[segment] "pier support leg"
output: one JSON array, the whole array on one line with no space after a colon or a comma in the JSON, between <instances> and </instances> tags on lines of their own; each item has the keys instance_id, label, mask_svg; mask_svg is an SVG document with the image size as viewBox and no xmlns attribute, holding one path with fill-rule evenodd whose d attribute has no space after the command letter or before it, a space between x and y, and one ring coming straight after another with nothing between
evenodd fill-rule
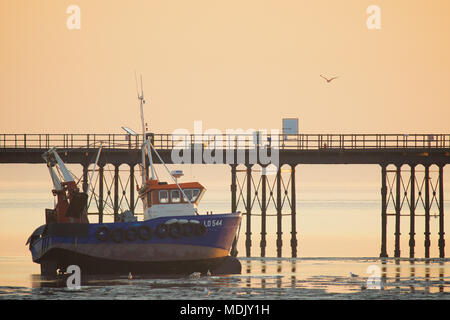
<instances>
[{"instance_id":1,"label":"pier support leg","mask_svg":"<svg viewBox=\"0 0 450 320\"><path fill-rule=\"evenodd\" d=\"M425 233L425 239L424 243L425 247L425 258L429 258L430 256L430 196L429 198L430 194L429 185L430 187L429 164L425 165L425 230L424 235Z\"/></svg>"},{"instance_id":2,"label":"pier support leg","mask_svg":"<svg viewBox=\"0 0 450 320\"><path fill-rule=\"evenodd\" d=\"M233 164L232 166L231 164L231 187L230 185L231 193L231 212L234 213L237 211L237 202L236 198L237 192L236 175L236 171L237 165ZM234 238L230 254L231 256L236 257L238 253L237 248L238 235L236 234Z\"/></svg>"},{"instance_id":3,"label":"pier support leg","mask_svg":"<svg viewBox=\"0 0 450 320\"><path fill-rule=\"evenodd\" d=\"M384 163L382 166L382 172L381 177L382 177L381 181L382 185L381 190L381 224L381 248L380 257L382 258L384 257L388 257L387 252L387 201L386 203L387 197L387 178L386 167L387 167Z\"/></svg>"},{"instance_id":4,"label":"pier support leg","mask_svg":"<svg viewBox=\"0 0 450 320\"><path fill-rule=\"evenodd\" d=\"M119 165L115 165L114 168L114 222L117 222L118 220L119 206Z\"/></svg>"},{"instance_id":5,"label":"pier support leg","mask_svg":"<svg viewBox=\"0 0 450 320\"><path fill-rule=\"evenodd\" d=\"M129 175L130 183L130 210L134 215L135 211L135 179L134 164L130 164L130 177ZM131 139L130 140L131 142Z\"/></svg>"},{"instance_id":6,"label":"pier support leg","mask_svg":"<svg viewBox=\"0 0 450 320\"><path fill-rule=\"evenodd\" d=\"M415 252L414 253L415 245L415 180L415 165L411 165L410 186L410 234L409 232L410 237L409 244L410 252L409 256L410 258L414 258Z\"/></svg>"},{"instance_id":7,"label":"pier support leg","mask_svg":"<svg viewBox=\"0 0 450 320\"><path fill-rule=\"evenodd\" d=\"M98 206L99 214L99 218L98 222L101 223L103 223L103 216L104 202L103 198L104 188L104 167L105 166L101 165L99 167L99 208Z\"/></svg>"},{"instance_id":8,"label":"pier support leg","mask_svg":"<svg viewBox=\"0 0 450 320\"><path fill-rule=\"evenodd\" d=\"M297 236L296 225L296 192L295 171L295 164L291 165L291 247L292 257L297 257L297 239L296 234Z\"/></svg>"},{"instance_id":9,"label":"pier support leg","mask_svg":"<svg viewBox=\"0 0 450 320\"><path fill-rule=\"evenodd\" d=\"M84 166L83 164L83 180L82 189L84 193L87 193L88 183L88 168L89 164L85 164Z\"/></svg>"},{"instance_id":10,"label":"pier support leg","mask_svg":"<svg viewBox=\"0 0 450 320\"><path fill-rule=\"evenodd\" d=\"M237 165L233 164L235 165L231 165L231 185L230 190L231 188L231 212L233 213L237 211L237 182L236 184L237 178L237 173L236 168L237 170Z\"/></svg>"},{"instance_id":11,"label":"pier support leg","mask_svg":"<svg viewBox=\"0 0 450 320\"><path fill-rule=\"evenodd\" d=\"M276 243L277 247L277 257L282 257L282 214L281 193L281 164L278 169L276 178L277 190L277 239Z\"/></svg>"},{"instance_id":12,"label":"pier support leg","mask_svg":"<svg viewBox=\"0 0 450 320\"><path fill-rule=\"evenodd\" d=\"M262 204L261 209L261 240L260 244L261 252L261 257L265 257L266 241L266 218L267 210L266 203L267 205L266 194L266 190L267 178L265 170L263 167L261 179L262 189L262 196L261 200Z\"/></svg>"},{"instance_id":13,"label":"pier support leg","mask_svg":"<svg viewBox=\"0 0 450 320\"><path fill-rule=\"evenodd\" d=\"M444 234L445 236L444 227L444 196L443 175L443 165L440 165L439 168L439 257L441 258L445 258L445 241Z\"/></svg>"},{"instance_id":14,"label":"pier support leg","mask_svg":"<svg viewBox=\"0 0 450 320\"><path fill-rule=\"evenodd\" d=\"M396 172L396 200L395 209L396 213L395 218L395 246L394 257L399 258L400 256L400 225L401 203L401 170L401 165L397 165Z\"/></svg>"},{"instance_id":15,"label":"pier support leg","mask_svg":"<svg viewBox=\"0 0 450 320\"><path fill-rule=\"evenodd\" d=\"M252 175L251 177L252 172L251 167L249 164L247 167L247 191L246 212L246 256L249 257L251 256L251 209L252 203L251 199L252 199L251 189Z\"/></svg>"}]
</instances>

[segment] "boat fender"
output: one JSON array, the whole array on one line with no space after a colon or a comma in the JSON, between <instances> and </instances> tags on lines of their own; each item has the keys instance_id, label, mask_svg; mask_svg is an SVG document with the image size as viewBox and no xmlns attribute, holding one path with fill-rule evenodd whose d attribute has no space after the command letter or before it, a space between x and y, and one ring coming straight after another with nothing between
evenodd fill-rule
<instances>
[{"instance_id":1,"label":"boat fender","mask_svg":"<svg viewBox=\"0 0 450 320\"><path fill-rule=\"evenodd\" d=\"M205 236L207 232L207 228L202 224L201 225L200 223L195 225L195 234L199 236Z\"/></svg>"},{"instance_id":2,"label":"boat fender","mask_svg":"<svg viewBox=\"0 0 450 320\"><path fill-rule=\"evenodd\" d=\"M182 235L182 226L178 223L174 223L169 225L169 234L171 238L180 238Z\"/></svg>"},{"instance_id":3,"label":"boat fender","mask_svg":"<svg viewBox=\"0 0 450 320\"><path fill-rule=\"evenodd\" d=\"M119 243L123 241L124 237L124 233L122 229L118 228L119 229L114 229L111 233L111 237L114 242Z\"/></svg>"},{"instance_id":4,"label":"boat fender","mask_svg":"<svg viewBox=\"0 0 450 320\"><path fill-rule=\"evenodd\" d=\"M178 220L176 219L171 219L167 221L166 220L165 224L170 225L178 222Z\"/></svg>"},{"instance_id":5,"label":"boat fender","mask_svg":"<svg viewBox=\"0 0 450 320\"><path fill-rule=\"evenodd\" d=\"M189 220L189 223L195 224L199 224L200 222L197 220Z\"/></svg>"},{"instance_id":6,"label":"boat fender","mask_svg":"<svg viewBox=\"0 0 450 320\"><path fill-rule=\"evenodd\" d=\"M161 238L166 238L168 235L169 225L165 224L161 224L159 225L158 225L155 232L158 237Z\"/></svg>"},{"instance_id":7,"label":"boat fender","mask_svg":"<svg viewBox=\"0 0 450 320\"><path fill-rule=\"evenodd\" d=\"M195 227L196 225L191 223L181 224L182 234L186 237L190 237L194 235L195 233Z\"/></svg>"},{"instance_id":8,"label":"boat fender","mask_svg":"<svg viewBox=\"0 0 450 320\"><path fill-rule=\"evenodd\" d=\"M186 219L182 219L178 220L178 223L183 224L187 224L188 222L188 220Z\"/></svg>"},{"instance_id":9,"label":"boat fender","mask_svg":"<svg viewBox=\"0 0 450 320\"><path fill-rule=\"evenodd\" d=\"M126 240L131 241L136 241L138 237L138 232L136 228L135 227L131 227L125 231L125 236Z\"/></svg>"},{"instance_id":10,"label":"boat fender","mask_svg":"<svg viewBox=\"0 0 450 320\"><path fill-rule=\"evenodd\" d=\"M145 241L150 239L152 236L152 229L148 226L140 226L138 229L138 235L140 239Z\"/></svg>"},{"instance_id":11,"label":"boat fender","mask_svg":"<svg viewBox=\"0 0 450 320\"><path fill-rule=\"evenodd\" d=\"M100 226L96 231L95 235L97 239L97 240L101 241L105 241L109 239L110 235L110 231L108 227L104 226Z\"/></svg>"}]
</instances>

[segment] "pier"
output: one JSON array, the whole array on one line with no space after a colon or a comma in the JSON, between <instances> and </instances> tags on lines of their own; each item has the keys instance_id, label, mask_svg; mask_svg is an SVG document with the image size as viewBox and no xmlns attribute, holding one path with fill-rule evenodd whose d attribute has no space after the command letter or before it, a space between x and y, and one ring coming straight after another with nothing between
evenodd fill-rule
<instances>
[{"instance_id":1,"label":"pier","mask_svg":"<svg viewBox=\"0 0 450 320\"><path fill-rule=\"evenodd\" d=\"M197 151L203 152L210 149L221 150L219 164L229 163L231 175L231 211L243 211L246 222L245 239L246 257L252 256L252 235L257 229L261 234L258 256L265 257L268 216L276 216L277 256L282 257L282 219L290 218L291 225L291 257L298 257L296 193L296 183L295 176L296 166L304 164L368 164L379 165L381 172L381 202L380 206L381 224L380 257L388 257L387 246L387 233L388 217L394 217L395 237L395 248L392 257L415 257L416 218L423 218L425 222L425 258L430 258L430 211L433 205L437 208L439 221L439 258L445 258L444 205L444 166L450 162L450 134L317 134L279 135L255 140L255 135L245 134L238 137L210 135L185 135L180 146L180 140L174 140L172 134L150 134L150 140L165 163L172 163L172 151L178 147L189 148L193 160ZM98 164L98 178L95 188L98 197L89 202L89 215L98 215L98 221L103 222L105 205L109 203L113 209L114 219L118 218L120 205L125 201L127 209L134 211L137 204L135 167L140 163L140 151L143 135L133 136L126 134L0 134L0 164L43 164L42 153L55 146L64 162L71 164L80 164L83 170L82 185L86 192L89 169L95 160L99 145L103 146L102 156ZM271 147L272 141L278 141L279 168L270 175L263 174L265 170L269 170L259 157L253 162L250 155L253 150ZM409 237L409 250L407 255L400 249L400 217L408 217L410 222ZM261 226L251 225L251 216L261 215ZM113 167L110 181L105 174L107 164ZM125 165L128 178L123 182L119 173L125 171L121 165ZM205 163L203 158L194 164L200 165ZM438 173L434 179L430 174L432 170ZM154 156L154 163L160 163L158 157ZM423 209L424 215L416 213ZM229 162L230 153L233 161ZM236 250L235 244L232 251Z\"/></svg>"}]
</instances>

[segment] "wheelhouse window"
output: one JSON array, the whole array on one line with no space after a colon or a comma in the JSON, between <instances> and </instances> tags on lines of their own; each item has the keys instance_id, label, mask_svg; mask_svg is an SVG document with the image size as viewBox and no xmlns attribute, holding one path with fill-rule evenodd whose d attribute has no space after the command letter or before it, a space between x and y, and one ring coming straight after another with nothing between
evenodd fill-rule
<instances>
[{"instance_id":1,"label":"wheelhouse window","mask_svg":"<svg viewBox=\"0 0 450 320\"><path fill-rule=\"evenodd\" d=\"M178 190L172 190L171 193L171 202L173 203L177 203L181 201L180 195L180 191Z\"/></svg>"},{"instance_id":2,"label":"wheelhouse window","mask_svg":"<svg viewBox=\"0 0 450 320\"><path fill-rule=\"evenodd\" d=\"M192 202L196 200L200 193L200 190L198 189L183 189L183 191L186 197L184 197L184 201L188 201L187 199Z\"/></svg>"},{"instance_id":3,"label":"wheelhouse window","mask_svg":"<svg viewBox=\"0 0 450 320\"><path fill-rule=\"evenodd\" d=\"M200 192L200 190L198 189L193 189L192 192L193 190L193 195L192 199L194 202L197 198Z\"/></svg>"},{"instance_id":4,"label":"wheelhouse window","mask_svg":"<svg viewBox=\"0 0 450 320\"><path fill-rule=\"evenodd\" d=\"M160 190L159 193L159 202L162 203L168 203L168 191L166 190Z\"/></svg>"},{"instance_id":5,"label":"wheelhouse window","mask_svg":"<svg viewBox=\"0 0 450 320\"><path fill-rule=\"evenodd\" d=\"M184 197L183 196L184 200L185 201L187 202L189 198L189 201L193 201L191 200L192 198L192 190L190 189L183 189Z\"/></svg>"}]
</instances>

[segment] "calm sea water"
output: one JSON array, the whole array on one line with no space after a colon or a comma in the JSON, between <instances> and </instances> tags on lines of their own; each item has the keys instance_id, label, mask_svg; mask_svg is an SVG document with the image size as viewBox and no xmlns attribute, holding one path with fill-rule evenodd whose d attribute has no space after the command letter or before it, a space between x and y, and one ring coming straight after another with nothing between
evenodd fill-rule
<instances>
[{"instance_id":1,"label":"calm sea water","mask_svg":"<svg viewBox=\"0 0 450 320\"><path fill-rule=\"evenodd\" d=\"M243 269L241 275L217 276L202 275L198 277L188 276L134 276L132 280L128 280L128 275L110 277L102 276L82 276L81 288L77 290L68 290L65 278L46 280L40 276L38 266L30 263L30 257L2 257L0 261L0 299L90 299L108 300L113 299L127 300L134 299L165 300L171 299L180 300L217 300L268 299L272 300L305 299L450 299L450 260L392 260L382 261L376 258L240 258ZM380 270L381 288L369 289L368 282L370 268Z\"/></svg>"}]
</instances>

